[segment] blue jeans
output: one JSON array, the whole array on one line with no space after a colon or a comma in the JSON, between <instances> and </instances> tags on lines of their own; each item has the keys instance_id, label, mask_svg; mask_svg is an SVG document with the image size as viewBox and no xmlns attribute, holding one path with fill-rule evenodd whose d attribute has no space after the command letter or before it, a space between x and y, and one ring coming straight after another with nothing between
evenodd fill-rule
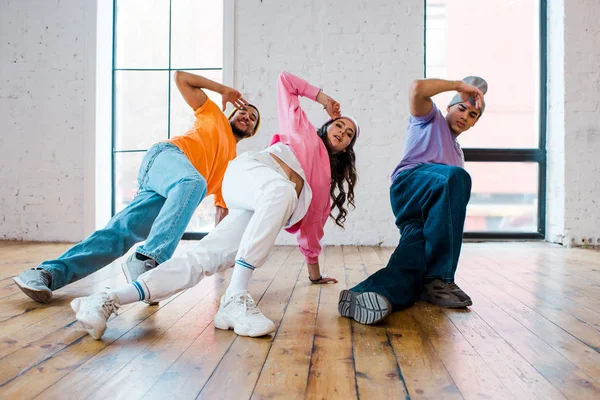
<instances>
[{"instance_id":1,"label":"blue jeans","mask_svg":"<svg viewBox=\"0 0 600 400\"><path fill-rule=\"evenodd\" d=\"M405 308L413 304L419 297L425 280L440 279L446 282L453 282L459 259L462 243L462 237L466 215L466 207L470 197L471 187L471 178L463 168L437 164L424 164L400 173L393 182L390 191L391 204L401 236L400 241L386 267L378 271L350 290L354 292L375 292L385 296L396 309Z\"/></svg>"},{"instance_id":2,"label":"blue jeans","mask_svg":"<svg viewBox=\"0 0 600 400\"><path fill-rule=\"evenodd\" d=\"M55 260L45 261L39 266L52 274L52 291L91 274L125 254L134 244L147 239L144 245L137 248L137 252L162 263L171 257L195 210L206 195L207 187L206 181L193 166L183 152L170 143L163 142L152 146L147 152L142 162L138 176L139 191L132 201L109 221L106 227L95 232Z\"/></svg>"}]
</instances>

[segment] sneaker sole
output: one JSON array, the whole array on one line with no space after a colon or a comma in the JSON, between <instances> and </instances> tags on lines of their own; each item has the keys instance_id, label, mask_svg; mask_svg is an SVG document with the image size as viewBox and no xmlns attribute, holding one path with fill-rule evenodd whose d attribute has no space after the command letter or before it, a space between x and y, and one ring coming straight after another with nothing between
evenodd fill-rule
<instances>
[{"instance_id":1,"label":"sneaker sole","mask_svg":"<svg viewBox=\"0 0 600 400\"><path fill-rule=\"evenodd\" d=\"M37 290L29 286L18 277L13 277L14 282L22 291L22 292L35 301L44 304L49 302L53 295L52 290L49 289L45 290Z\"/></svg>"},{"instance_id":2,"label":"sneaker sole","mask_svg":"<svg viewBox=\"0 0 600 400\"><path fill-rule=\"evenodd\" d=\"M381 321L392 312L392 304L383 296L374 292L354 293L348 290L341 290L338 305L339 314L345 317L352 318L359 323L367 325L375 324Z\"/></svg>"},{"instance_id":3,"label":"sneaker sole","mask_svg":"<svg viewBox=\"0 0 600 400\"><path fill-rule=\"evenodd\" d=\"M131 275L130 275L128 270L126 267L126 263L122 263L121 267L126 279L127 283L130 284L132 283ZM159 302L155 302L147 300L144 300L142 301L150 306L154 306L159 305Z\"/></svg>"},{"instance_id":4,"label":"sneaker sole","mask_svg":"<svg viewBox=\"0 0 600 400\"><path fill-rule=\"evenodd\" d=\"M217 313L215 316L213 321L215 328L223 330L228 330L233 329L236 334L240 336L257 337L268 335L272 333L276 330L274 325L266 328L262 330L248 331L243 331L240 329L236 329L233 323L227 318L221 316Z\"/></svg>"}]
</instances>

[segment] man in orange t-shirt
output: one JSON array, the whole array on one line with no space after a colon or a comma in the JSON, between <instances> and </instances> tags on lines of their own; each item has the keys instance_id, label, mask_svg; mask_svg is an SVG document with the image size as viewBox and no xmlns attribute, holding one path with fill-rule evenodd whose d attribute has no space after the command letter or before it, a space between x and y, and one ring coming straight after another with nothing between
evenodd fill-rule
<instances>
[{"instance_id":1,"label":"man in orange t-shirt","mask_svg":"<svg viewBox=\"0 0 600 400\"><path fill-rule=\"evenodd\" d=\"M29 269L13 279L23 292L36 301L46 303L51 299L53 291L82 278L105 266L124 254L136 243L146 240L122 266L128 282L132 282L142 273L154 268L171 257L195 210L206 195L214 195L217 212L216 224L226 216L227 210L221 194L222 181L229 161L236 157L236 143L255 134L260 122L260 115L256 107L247 103L238 91L200 76L177 70L174 81L187 104L194 110L196 119L193 128L184 135L154 145L146 153L138 174L139 191L135 198L121 211L112 218L104 229L98 230L55 260L44 261L36 268ZM237 109L228 119L214 102L209 99L203 89L207 89L221 94L223 109L228 101Z\"/></svg>"}]
</instances>

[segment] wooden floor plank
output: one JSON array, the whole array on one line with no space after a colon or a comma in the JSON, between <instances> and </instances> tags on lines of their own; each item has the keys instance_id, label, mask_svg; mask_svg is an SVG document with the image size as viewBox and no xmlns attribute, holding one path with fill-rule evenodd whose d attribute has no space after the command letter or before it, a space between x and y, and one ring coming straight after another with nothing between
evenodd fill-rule
<instances>
[{"instance_id":1,"label":"wooden floor plank","mask_svg":"<svg viewBox=\"0 0 600 400\"><path fill-rule=\"evenodd\" d=\"M430 338L410 312L394 312L386 321L387 332L396 355L411 399L463 399L462 395L439 355L431 343Z\"/></svg>"},{"instance_id":2,"label":"wooden floor plank","mask_svg":"<svg viewBox=\"0 0 600 400\"><path fill-rule=\"evenodd\" d=\"M555 322L548 319L542 315L544 308L535 302L523 303L500 289L485 277L473 278L471 274L460 275L460 278L472 284L476 284L478 289L483 291L488 299L497 305L502 305L502 309L525 327L549 344L557 351L597 380L600 381L600 332L565 313L553 313ZM560 325L565 325L565 330Z\"/></svg>"},{"instance_id":3,"label":"wooden floor plank","mask_svg":"<svg viewBox=\"0 0 600 400\"><path fill-rule=\"evenodd\" d=\"M358 392L359 398L377 398L382 391L395 399L407 398L408 394L402 374L384 324L369 326L352 321L352 342ZM355 286L367 277L370 270L379 269L375 262L380 261L376 254L366 253L364 257L356 246L344 246L343 250L346 284L349 287Z\"/></svg>"},{"instance_id":4,"label":"wooden floor plank","mask_svg":"<svg viewBox=\"0 0 600 400\"><path fill-rule=\"evenodd\" d=\"M591 347L600 349L600 314L594 313L588 313L588 315L580 315L581 307L572 307L571 302L566 302L564 297L557 297L548 299L548 297L540 296L538 292L530 292L508 280L487 267L469 270L467 280L477 285L482 284L492 285L511 296L525 305L534 305L537 312L545 317Z\"/></svg>"},{"instance_id":5,"label":"wooden floor plank","mask_svg":"<svg viewBox=\"0 0 600 400\"><path fill-rule=\"evenodd\" d=\"M570 399L591 399L600 395L600 386L593 378L563 356L537 336L531 332L508 314L504 310L493 303L481 292L474 287L459 279L458 284L472 297L474 305L470 309L475 312L523 357L533 366L555 387Z\"/></svg>"},{"instance_id":6,"label":"wooden floor plank","mask_svg":"<svg viewBox=\"0 0 600 400\"><path fill-rule=\"evenodd\" d=\"M228 398L243 399L250 398L259 377L273 341L274 335L270 335L261 338L235 337L232 344L198 397L202 399ZM263 296L254 296L262 313L279 326L295 284L302 268L301 255L296 249L294 261L285 264L279 269ZM231 371L237 371L233 375Z\"/></svg>"},{"instance_id":7,"label":"wooden floor plank","mask_svg":"<svg viewBox=\"0 0 600 400\"><path fill-rule=\"evenodd\" d=\"M24 352L29 349L42 348L46 354L36 355L37 359L41 360L26 367L16 376L4 384L0 386L0 398L4 394L20 397L33 391L30 384L31 380L36 382L37 395L67 375L91 357L100 352L125 333L156 312L156 308L145 307L138 305L131 308L112 321L110 334L106 335L103 341L94 341L78 324L73 324L72 338L78 337L78 339L66 344L58 339L54 345L64 346L60 349L51 348L46 350L41 346L32 346L24 348ZM100 376L104 369L100 368L90 372L95 376ZM14 357L20 355L20 350L8 357ZM53 336L60 335L60 331L49 334ZM66 392L58 392L59 396L64 397Z\"/></svg>"},{"instance_id":8,"label":"wooden floor plank","mask_svg":"<svg viewBox=\"0 0 600 400\"><path fill-rule=\"evenodd\" d=\"M393 348L395 352L411 399L462 399L463 396L432 343L428 333L411 312L400 311L394 313L386 319L386 328ZM380 259L382 265L386 265L394 249L378 247L373 250Z\"/></svg>"},{"instance_id":9,"label":"wooden floor plank","mask_svg":"<svg viewBox=\"0 0 600 400\"><path fill-rule=\"evenodd\" d=\"M150 319L146 320L125 334L120 336L111 346L92 358L56 385L48 393L48 398L52 398L54 394L68 391L77 394L78 398L86 397L91 398L101 398L114 397L114 393L121 393L140 398L161 376L158 372L167 370L175 360L171 357L178 351L170 347L165 351L168 355L167 360L160 360L158 371L139 380L139 367L144 360L155 359L156 352L160 352L163 340L168 331L173 328L177 330L180 319L185 317L191 308L202 309L194 307L202 303L207 304L208 309L219 296L214 292L224 290L225 286L224 276L218 274L200 282L197 286L186 291L161 309ZM192 341L194 334L198 337L205 329L201 323L197 326L198 331L190 331L179 345L184 347L186 341ZM210 323L211 317L205 315L204 322ZM97 368L103 369L101 374L93 374ZM126 379L131 373L132 379ZM184 352L187 347L179 350ZM112 326L109 326L108 334ZM82 386L81 382L87 382Z\"/></svg>"},{"instance_id":10,"label":"wooden floor plank","mask_svg":"<svg viewBox=\"0 0 600 400\"><path fill-rule=\"evenodd\" d=\"M501 337L477 314L468 310L456 310L444 309L442 310L485 362L494 372L504 385L511 398L527 400L536 398L545 399L565 399L564 395L559 391Z\"/></svg>"},{"instance_id":11,"label":"wooden floor plank","mask_svg":"<svg viewBox=\"0 0 600 400\"><path fill-rule=\"evenodd\" d=\"M502 281L509 282L509 291L511 295L518 295L523 296L525 292L535 297L536 304L540 300L555 305L564 309L574 317L591 326L600 330L600 310L587 307L585 303L581 303L573 300L566 293L540 285L534 279L521 275L517 272L507 271L502 268L500 262L494 259L487 259L480 263L483 270L487 271L498 281ZM479 268L470 268L470 271L476 272ZM461 268L457 272L462 273Z\"/></svg>"},{"instance_id":12,"label":"wooden floor plank","mask_svg":"<svg viewBox=\"0 0 600 400\"><path fill-rule=\"evenodd\" d=\"M196 398L223 358L237 337L233 332L216 329L212 322L185 351L160 377L153 385L148 385L143 398L168 398L173 393L177 393L178 398ZM280 248L273 252L264 266L255 271L250 282L250 291L257 302L262 297L276 275L289 259L292 248ZM221 295L226 289L229 279L225 279L213 306L207 311L212 318L217 311Z\"/></svg>"},{"instance_id":13,"label":"wooden floor plank","mask_svg":"<svg viewBox=\"0 0 600 400\"><path fill-rule=\"evenodd\" d=\"M573 300L585 307L595 310L600 309L600 287L592 285L588 282L570 277L559 271L555 271L541 265L532 264L517 262L504 262L499 264L504 274L508 273L513 275L518 274L519 280L532 282L535 286L546 288L550 290ZM493 263L498 262L498 257L488 254L481 256L486 262ZM523 265L530 266L523 270Z\"/></svg>"},{"instance_id":14,"label":"wooden floor plank","mask_svg":"<svg viewBox=\"0 0 600 400\"><path fill-rule=\"evenodd\" d=\"M71 244L0 242L0 398L179 398L343 398L478 399L501 398L528 399L600 399L600 251L565 248L540 242L464 243L456 282L473 298L474 304L469 311L442 309L426 303L392 314L382 325L364 326L338 315L337 304L340 289L353 286L385 265L394 249L390 247L326 247L321 262L325 271L341 281L336 285L311 285L306 278L303 256L293 247L276 247L265 266L255 272L250 289L262 310L278 324L277 334L265 339L238 338L233 332L216 330L211 322L232 271L206 279L195 287L152 308L142 304L131 305L110 322L103 341L93 341L76 322L68 304L72 298L124 283L119 261L56 292L55 300L46 306L31 301L12 284L12 276L64 252Z\"/></svg>"},{"instance_id":15,"label":"wooden floor plank","mask_svg":"<svg viewBox=\"0 0 600 400\"><path fill-rule=\"evenodd\" d=\"M323 258L325 270L340 282L336 285L320 285L320 296L311 364L309 373L306 397L310 399L322 399L339 398L352 399L357 398L356 380L352 344L351 320L340 316L337 310L340 286L346 288L342 251L342 247L328 247Z\"/></svg>"},{"instance_id":16,"label":"wooden floor plank","mask_svg":"<svg viewBox=\"0 0 600 400\"><path fill-rule=\"evenodd\" d=\"M510 392L506 386L496 375L494 371L451 322L440 308L420 301L414 306L404 311L412 316L426 334L440 358L462 394L467 398L477 398L506 399L506 393Z\"/></svg>"},{"instance_id":17,"label":"wooden floor plank","mask_svg":"<svg viewBox=\"0 0 600 400\"><path fill-rule=\"evenodd\" d=\"M319 296L319 288L309 282L306 276L307 270L302 270L295 285L291 298L268 354L257 383L252 394L252 399L301 399L305 396L312 352L313 342ZM293 263L304 264L304 258L299 252L295 252L295 257L287 262L288 267L295 269ZM283 392L281 388L287 388Z\"/></svg>"}]
</instances>

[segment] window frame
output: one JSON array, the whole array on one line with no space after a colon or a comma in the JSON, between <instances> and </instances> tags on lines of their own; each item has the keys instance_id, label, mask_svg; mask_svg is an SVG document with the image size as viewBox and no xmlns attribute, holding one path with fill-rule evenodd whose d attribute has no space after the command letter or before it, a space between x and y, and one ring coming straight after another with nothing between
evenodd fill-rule
<instances>
[{"instance_id":1,"label":"window frame","mask_svg":"<svg viewBox=\"0 0 600 400\"><path fill-rule=\"evenodd\" d=\"M496 231L485 232L481 231L470 231L464 232L463 237L467 239L545 239L546 230L547 166L546 135L547 105L547 0L539 0L539 49L540 53L539 96L539 139L537 148L463 148L465 162L532 162L538 164L538 193L537 216L537 232L518 232ZM424 52L423 75L427 77L427 0L424 0Z\"/></svg>"},{"instance_id":2,"label":"window frame","mask_svg":"<svg viewBox=\"0 0 600 400\"><path fill-rule=\"evenodd\" d=\"M194 68L172 68L172 53L171 49L172 31L172 12L173 0L169 0L169 35L168 68L116 68L117 40L117 0L112 1L112 61L111 116L111 156L110 160L111 172L111 186L110 213L112 218L116 213L116 155L126 153L144 153L148 149L116 149L117 134L116 129L116 89L117 73L121 71L161 71L168 72L167 127L167 138L171 139L171 91L173 83L172 75L176 70L195 71L221 71L223 84L233 86L234 23L235 7L235 0L223 0L223 54L222 67ZM190 232L186 231L182 239L201 239L209 232Z\"/></svg>"}]
</instances>

